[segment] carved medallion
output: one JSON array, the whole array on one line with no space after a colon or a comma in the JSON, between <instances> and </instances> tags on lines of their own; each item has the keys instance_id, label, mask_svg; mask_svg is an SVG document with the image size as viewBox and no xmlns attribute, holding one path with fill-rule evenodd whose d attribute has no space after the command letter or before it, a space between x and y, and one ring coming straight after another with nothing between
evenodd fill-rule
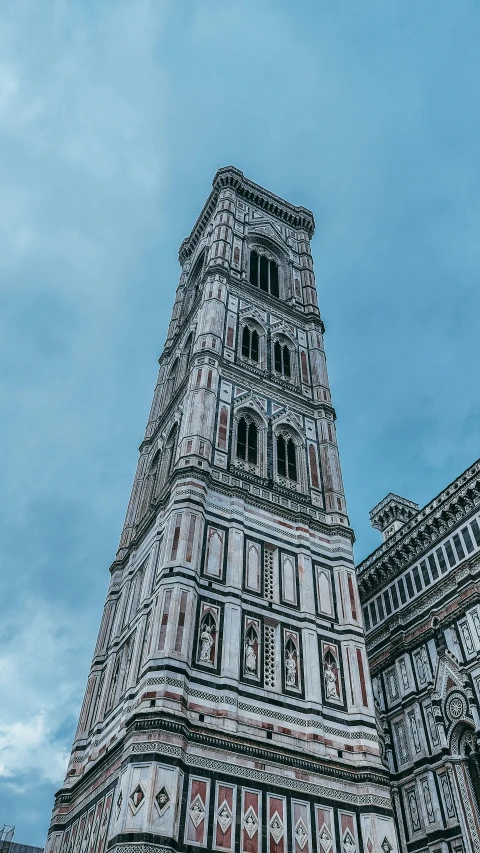
<instances>
[{"instance_id":1,"label":"carved medallion","mask_svg":"<svg viewBox=\"0 0 480 853\"><path fill-rule=\"evenodd\" d=\"M295 838L301 850L303 850L306 845L308 841L308 831L306 826L302 818L299 818L295 827Z\"/></svg>"},{"instance_id":2,"label":"carved medallion","mask_svg":"<svg viewBox=\"0 0 480 853\"><path fill-rule=\"evenodd\" d=\"M204 819L205 815L205 807L203 801L198 793L191 804L189 812L191 819L196 829Z\"/></svg>"},{"instance_id":3,"label":"carved medallion","mask_svg":"<svg viewBox=\"0 0 480 853\"><path fill-rule=\"evenodd\" d=\"M250 805L244 816L244 829L251 840L258 830L258 819L256 814L252 806Z\"/></svg>"},{"instance_id":4,"label":"carved medallion","mask_svg":"<svg viewBox=\"0 0 480 853\"><path fill-rule=\"evenodd\" d=\"M232 812L226 800L224 800L218 811L217 819L223 833L225 834L232 822L233 817Z\"/></svg>"},{"instance_id":5,"label":"carved medallion","mask_svg":"<svg viewBox=\"0 0 480 853\"><path fill-rule=\"evenodd\" d=\"M284 833L284 825L278 813L279 812L275 812L270 821L270 831L275 843L278 844Z\"/></svg>"}]
</instances>

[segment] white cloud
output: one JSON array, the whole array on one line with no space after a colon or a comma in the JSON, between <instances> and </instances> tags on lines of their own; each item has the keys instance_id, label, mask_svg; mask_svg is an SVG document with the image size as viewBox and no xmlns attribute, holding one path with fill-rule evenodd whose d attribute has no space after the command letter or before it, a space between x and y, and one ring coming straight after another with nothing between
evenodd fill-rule
<instances>
[{"instance_id":1,"label":"white cloud","mask_svg":"<svg viewBox=\"0 0 480 853\"><path fill-rule=\"evenodd\" d=\"M60 747L54 743L52 730L47 724L44 716L38 715L25 721L4 725L0 723L0 776L13 778L33 770L37 771L40 779L60 785L65 775L69 752L68 749ZM24 791L26 786L21 786Z\"/></svg>"},{"instance_id":2,"label":"white cloud","mask_svg":"<svg viewBox=\"0 0 480 853\"><path fill-rule=\"evenodd\" d=\"M58 739L58 727L62 720L78 714L79 696L78 676L72 664L83 648L82 635L76 632L71 616L66 611L37 597L24 600L21 609L14 609L4 614L0 652L0 694L2 698L0 709L0 776L11 779L33 770L38 778L59 784L64 777L69 745Z\"/></svg>"}]
</instances>

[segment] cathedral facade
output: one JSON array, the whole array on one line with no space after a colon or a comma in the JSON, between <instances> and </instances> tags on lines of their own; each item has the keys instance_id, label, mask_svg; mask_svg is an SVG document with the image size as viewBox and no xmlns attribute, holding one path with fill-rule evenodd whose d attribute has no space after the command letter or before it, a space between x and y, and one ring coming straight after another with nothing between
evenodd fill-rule
<instances>
[{"instance_id":1,"label":"cathedral facade","mask_svg":"<svg viewBox=\"0 0 480 853\"><path fill-rule=\"evenodd\" d=\"M480 849L480 722L479 711L480 689L480 462L476 462L421 510L417 504L391 493L370 512L372 523L383 535L383 544L357 567L377 716L384 758L391 775L392 795L402 851L438 853L478 853Z\"/></svg>"},{"instance_id":2,"label":"cathedral facade","mask_svg":"<svg viewBox=\"0 0 480 853\"><path fill-rule=\"evenodd\" d=\"M110 569L111 581L65 781L56 797L46 853L144 853L204 850L243 853L398 853L387 771L381 759L352 550L353 537L345 503L310 246L315 223L309 210L286 203L230 167L217 171L211 192L191 232L180 248L181 276L118 552Z\"/></svg>"}]
</instances>

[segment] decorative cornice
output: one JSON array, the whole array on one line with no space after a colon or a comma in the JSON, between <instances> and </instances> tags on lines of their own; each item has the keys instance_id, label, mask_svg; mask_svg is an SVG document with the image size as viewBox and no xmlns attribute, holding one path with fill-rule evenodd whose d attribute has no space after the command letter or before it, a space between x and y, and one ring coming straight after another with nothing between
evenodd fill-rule
<instances>
[{"instance_id":1,"label":"decorative cornice","mask_svg":"<svg viewBox=\"0 0 480 853\"><path fill-rule=\"evenodd\" d=\"M373 527L378 529L383 532L392 522L399 521L403 524L412 519L418 512L420 508L418 504L393 493L390 493L370 511L370 519Z\"/></svg>"},{"instance_id":2,"label":"decorative cornice","mask_svg":"<svg viewBox=\"0 0 480 853\"><path fill-rule=\"evenodd\" d=\"M211 192L195 223L189 236L183 240L179 250L179 260L182 265L193 253L213 213L221 190L225 188L232 188L239 197L274 216L293 228L302 228L307 232L309 239L313 236L315 225L312 212L301 206L295 206L248 179L244 175L240 170L232 166L219 168L213 180Z\"/></svg>"},{"instance_id":3,"label":"decorative cornice","mask_svg":"<svg viewBox=\"0 0 480 853\"><path fill-rule=\"evenodd\" d=\"M201 745L207 749L220 751L226 755L241 755L246 758L252 758L270 765L294 767L301 770L338 779L354 784L385 784L387 772L374 761L361 767L345 762L334 763L331 759L326 760L296 749L292 749L279 744L270 747L264 743L252 742L251 738L231 733L222 733L203 729L185 721L166 716L147 716L139 712L132 714L126 725L126 733L127 741L135 732L165 731L174 734L181 735L183 742L197 746ZM127 753L130 747L133 754L149 753L161 749L162 738L160 734L157 742L152 740L136 741L125 748ZM365 733L358 733L359 739ZM346 736L339 732L339 736Z\"/></svg>"},{"instance_id":4,"label":"decorative cornice","mask_svg":"<svg viewBox=\"0 0 480 853\"><path fill-rule=\"evenodd\" d=\"M372 590L393 578L421 556L426 551L442 538L480 503L480 460L477 460L398 531L357 566L358 581L361 593L365 596Z\"/></svg>"}]
</instances>

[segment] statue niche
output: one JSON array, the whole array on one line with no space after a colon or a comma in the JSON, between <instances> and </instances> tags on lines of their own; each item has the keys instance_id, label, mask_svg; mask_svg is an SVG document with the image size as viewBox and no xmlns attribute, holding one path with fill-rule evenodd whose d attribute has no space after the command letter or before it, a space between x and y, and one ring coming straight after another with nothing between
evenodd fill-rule
<instances>
[{"instance_id":1,"label":"statue niche","mask_svg":"<svg viewBox=\"0 0 480 853\"><path fill-rule=\"evenodd\" d=\"M324 651L323 660L325 699L328 701L340 701L338 660L332 647L330 646L326 646Z\"/></svg>"},{"instance_id":2,"label":"statue niche","mask_svg":"<svg viewBox=\"0 0 480 853\"><path fill-rule=\"evenodd\" d=\"M246 677L259 679L259 643L258 634L255 625L252 621L250 624L246 626L244 649L244 673Z\"/></svg>"},{"instance_id":3,"label":"statue niche","mask_svg":"<svg viewBox=\"0 0 480 853\"><path fill-rule=\"evenodd\" d=\"M216 661L216 654L217 638L218 634L216 621L213 613L209 610L203 617L201 621L200 626L198 645L198 660L201 664L214 666Z\"/></svg>"},{"instance_id":4,"label":"statue niche","mask_svg":"<svg viewBox=\"0 0 480 853\"><path fill-rule=\"evenodd\" d=\"M296 645L292 637L289 637L285 645L285 684L287 688L298 690L299 687L298 652Z\"/></svg>"}]
</instances>

